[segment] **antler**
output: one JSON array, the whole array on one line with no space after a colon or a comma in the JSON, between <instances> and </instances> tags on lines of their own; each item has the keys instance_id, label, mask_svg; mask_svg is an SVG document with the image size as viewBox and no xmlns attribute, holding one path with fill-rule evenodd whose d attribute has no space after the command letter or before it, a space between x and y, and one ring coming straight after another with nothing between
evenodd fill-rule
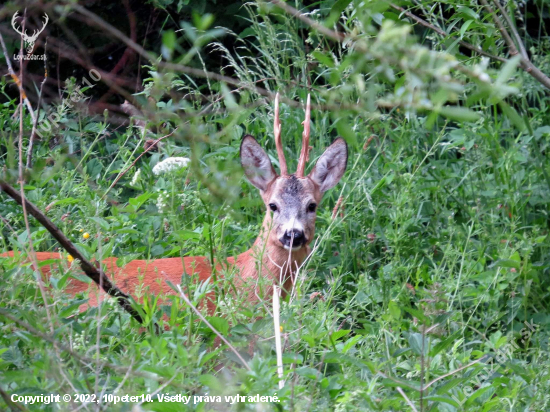
<instances>
[{"instance_id":1,"label":"antler","mask_svg":"<svg viewBox=\"0 0 550 412\"><path fill-rule=\"evenodd\" d=\"M308 94L306 106L305 119L303 123L304 129L302 136L302 146L297 168L296 177L304 177L306 163L309 157L309 144L310 130L311 116L310 99L310 95Z\"/></svg>"},{"instance_id":2,"label":"antler","mask_svg":"<svg viewBox=\"0 0 550 412\"><path fill-rule=\"evenodd\" d=\"M17 26L16 20L18 16L19 11L16 11L12 18L12 22L11 20L12 26L16 32L20 34L22 36L26 37L26 29L24 33L17 29L16 24Z\"/></svg>"},{"instance_id":3,"label":"antler","mask_svg":"<svg viewBox=\"0 0 550 412\"><path fill-rule=\"evenodd\" d=\"M287 167L282 144L281 137L281 124L279 118L279 94L278 91L275 98L274 119L274 133L276 148L279 160L281 176L287 176L288 174Z\"/></svg>"}]
</instances>

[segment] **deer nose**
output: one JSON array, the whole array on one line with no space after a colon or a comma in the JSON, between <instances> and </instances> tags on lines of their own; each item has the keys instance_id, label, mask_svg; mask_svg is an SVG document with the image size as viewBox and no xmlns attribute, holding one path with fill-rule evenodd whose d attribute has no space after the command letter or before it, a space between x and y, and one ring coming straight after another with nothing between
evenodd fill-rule
<instances>
[{"instance_id":1,"label":"deer nose","mask_svg":"<svg viewBox=\"0 0 550 412\"><path fill-rule=\"evenodd\" d=\"M301 230L295 229L291 229L293 230L286 231L280 240L283 246L290 247L294 248L298 248L302 246L306 243L305 233Z\"/></svg>"}]
</instances>

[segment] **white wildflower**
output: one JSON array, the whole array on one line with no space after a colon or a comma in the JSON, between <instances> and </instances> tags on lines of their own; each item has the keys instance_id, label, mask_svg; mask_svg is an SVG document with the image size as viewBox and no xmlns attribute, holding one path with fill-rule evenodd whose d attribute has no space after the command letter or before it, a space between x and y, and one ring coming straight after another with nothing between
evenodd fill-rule
<instances>
[{"instance_id":1,"label":"white wildflower","mask_svg":"<svg viewBox=\"0 0 550 412\"><path fill-rule=\"evenodd\" d=\"M138 169L134 175L130 183L131 186L135 186L137 183L140 177L141 171L141 169Z\"/></svg>"},{"instance_id":2,"label":"white wildflower","mask_svg":"<svg viewBox=\"0 0 550 412\"><path fill-rule=\"evenodd\" d=\"M488 74L486 73L480 73L478 77L480 81L486 82L490 82L490 78Z\"/></svg>"},{"instance_id":3,"label":"white wildflower","mask_svg":"<svg viewBox=\"0 0 550 412\"><path fill-rule=\"evenodd\" d=\"M160 191L157 201L157 207L159 211L159 212L163 212L164 210L167 206L170 199L170 194L166 191Z\"/></svg>"},{"instance_id":4,"label":"white wildflower","mask_svg":"<svg viewBox=\"0 0 550 412\"><path fill-rule=\"evenodd\" d=\"M153 168L153 174L157 175L172 171L185 168L191 160L185 157L170 157L156 164Z\"/></svg>"}]
</instances>

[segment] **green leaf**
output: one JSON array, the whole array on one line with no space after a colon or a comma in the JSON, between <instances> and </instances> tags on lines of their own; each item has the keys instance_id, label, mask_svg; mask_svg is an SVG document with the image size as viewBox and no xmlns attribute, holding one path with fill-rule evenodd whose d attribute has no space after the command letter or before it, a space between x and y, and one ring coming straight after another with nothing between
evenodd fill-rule
<instances>
[{"instance_id":1,"label":"green leaf","mask_svg":"<svg viewBox=\"0 0 550 412\"><path fill-rule=\"evenodd\" d=\"M460 39L462 39L465 33L468 29L470 25L475 21L473 20L467 20L462 26L460 32Z\"/></svg>"},{"instance_id":2,"label":"green leaf","mask_svg":"<svg viewBox=\"0 0 550 412\"><path fill-rule=\"evenodd\" d=\"M429 319L421 312L419 310L405 307L401 308L416 318L424 324L425 324L429 322Z\"/></svg>"},{"instance_id":3,"label":"green leaf","mask_svg":"<svg viewBox=\"0 0 550 412\"><path fill-rule=\"evenodd\" d=\"M480 114L477 113L468 108L457 106L442 106L438 111L439 114L452 120L458 121L469 122L475 122L481 118Z\"/></svg>"},{"instance_id":4,"label":"green leaf","mask_svg":"<svg viewBox=\"0 0 550 412\"><path fill-rule=\"evenodd\" d=\"M207 317L208 322L223 336L227 336L229 331L229 327L230 327L228 322L227 319L219 317Z\"/></svg>"},{"instance_id":5,"label":"green leaf","mask_svg":"<svg viewBox=\"0 0 550 412\"><path fill-rule=\"evenodd\" d=\"M130 198L128 203L134 207L134 211L137 211L152 195L152 193L146 192L136 198Z\"/></svg>"},{"instance_id":6,"label":"green leaf","mask_svg":"<svg viewBox=\"0 0 550 412\"><path fill-rule=\"evenodd\" d=\"M464 406L469 406L479 397L489 390L494 390L494 389L491 385L484 387L479 389L470 396L466 401Z\"/></svg>"},{"instance_id":7,"label":"green leaf","mask_svg":"<svg viewBox=\"0 0 550 412\"><path fill-rule=\"evenodd\" d=\"M224 100L225 105L228 109L233 110L240 108L230 90L225 83L221 83L220 85Z\"/></svg>"},{"instance_id":8,"label":"green leaf","mask_svg":"<svg viewBox=\"0 0 550 412\"><path fill-rule=\"evenodd\" d=\"M523 131L526 127L525 123L523 119L517 112L514 108L509 105L504 101L501 101L498 103L502 111L510 121L519 131Z\"/></svg>"},{"instance_id":9,"label":"green leaf","mask_svg":"<svg viewBox=\"0 0 550 412\"><path fill-rule=\"evenodd\" d=\"M96 133L101 131L101 124L99 123L91 122L93 123L88 123L84 128L84 129L82 130Z\"/></svg>"},{"instance_id":10,"label":"green leaf","mask_svg":"<svg viewBox=\"0 0 550 412\"><path fill-rule=\"evenodd\" d=\"M352 331L350 330L338 330L330 335L331 342L335 345L336 341L347 335Z\"/></svg>"},{"instance_id":11,"label":"green leaf","mask_svg":"<svg viewBox=\"0 0 550 412\"><path fill-rule=\"evenodd\" d=\"M445 339L438 343L433 347L429 353L429 356L432 357L436 356L437 354L451 346L455 342L457 338L461 336L461 331L456 332Z\"/></svg>"},{"instance_id":12,"label":"green leaf","mask_svg":"<svg viewBox=\"0 0 550 412\"><path fill-rule=\"evenodd\" d=\"M297 353L290 352L288 353L284 353L282 359L283 357L283 363L285 364L289 364L293 363L299 365L303 363L303 359L304 359L302 355Z\"/></svg>"},{"instance_id":13,"label":"green leaf","mask_svg":"<svg viewBox=\"0 0 550 412\"><path fill-rule=\"evenodd\" d=\"M100 217L89 217L89 220L93 221L99 225L101 229L106 231L110 230L110 224L104 219Z\"/></svg>"},{"instance_id":14,"label":"green leaf","mask_svg":"<svg viewBox=\"0 0 550 412\"><path fill-rule=\"evenodd\" d=\"M427 338L423 338L422 334L413 332L409 334L408 340L412 350L418 354L419 355L426 354L428 345L428 340Z\"/></svg>"},{"instance_id":15,"label":"green leaf","mask_svg":"<svg viewBox=\"0 0 550 412\"><path fill-rule=\"evenodd\" d=\"M337 0L333 5L329 14L328 18L325 20L324 25L325 27L332 28L332 27L340 17L342 13L351 2L351 0Z\"/></svg>"},{"instance_id":16,"label":"green leaf","mask_svg":"<svg viewBox=\"0 0 550 412\"><path fill-rule=\"evenodd\" d=\"M336 122L336 127L339 134L345 139L348 144L355 146L357 146L357 140L356 135L352 128L350 127L348 121L342 118L341 118Z\"/></svg>"},{"instance_id":17,"label":"green leaf","mask_svg":"<svg viewBox=\"0 0 550 412\"><path fill-rule=\"evenodd\" d=\"M444 396L440 396L434 395L436 396L431 396L425 397L425 400L428 400L432 402L441 402L446 403L453 406L457 408L460 408L460 404L456 402L456 401L449 397Z\"/></svg>"},{"instance_id":18,"label":"green leaf","mask_svg":"<svg viewBox=\"0 0 550 412\"><path fill-rule=\"evenodd\" d=\"M173 232L173 236L177 239L182 241L192 239L200 239L201 235L201 234L194 231L189 230L185 229L181 229Z\"/></svg>"},{"instance_id":19,"label":"green leaf","mask_svg":"<svg viewBox=\"0 0 550 412\"><path fill-rule=\"evenodd\" d=\"M495 82L494 86L497 87L504 85L510 78L515 73L516 69L519 64L521 60L521 56L518 54L507 61L503 66Z\"/></svg>"},{"instance_id":20,"label":"green leaf","mask_svg":"<svg viewBox=\"0 0 550 412\"><path fill-rule=\"evenodd\" d=\"M414 381L409 381L393 376L395 377L384 379L382 379L383 385L385 386L396 387L400 386L401 387L406 387L410 389L416 390L420 390L420 386L418 382Z\"/></svg>"},{"instance_id":21,"label":"green leaf","mask_svg":"<svg viewBox=\"0 0 550 412\"><path fill-rule=\"evenodd\" d=\"M220 380L215 376L211 374L204 374L199 376L199 381L204 385L210 388L211 389L215 389L222 388L223 386Z\"/></svg>"},{"instance_id":22,"label":"green leaf","mask_svg":"<svg viewBox=\"0 0 550 412\"><path fill-rule=\"evenodd\" d=\"M92 283L92 279L91 279L86 275L85 275L78 273L71 273L71 277L72 277L77 280L88 284Z\"/></svg>"},{"instance_id":23,"label":"green leaf","mask_svg":"<svg viewBox=\"0 0 550 412\"><path fill-rule=\"evenodd\" d=\"M49 209L50 209L54 206L65 205L81 203L79 199L71 198L63 198L65 199L61 199L54 202L49 205Z\"/></svg>"},{"instance_id":24,"label":"green leaf","mask_svg":"<svg viewBox=\"0 0 550 412\"><path fill-rule=\"evenodd\" d=\"M511 259L500 259L488 267L491 268L495 267L514 268L518 270L519 270L521 266L519 262L515 260Z\"/></svg>"},{"instance_id":25,"label":"green leaf","mask_svg":"<svg viewBox=\"0 0 550 412\"><path fill-rule=\"evenodd\" d=\"M311 348L315 347L317 343L314 337L310 335L303 335L302 338L302 340L306 342Z\"/></svg>"},{"instance_id":26,"label":"green leaf","mask_svg":"<svg viewBox=\"0 0 550 412\"><path fill-rule=\"evenodd\" d=\"M168 60L171 60L172 55L177 41L175 32L171 30L168 30L163 33L162 40L162 45L161 49L163 57Z\"/></svg>"},{"instance_id":27,"label":"green leaf","mask_svg":"<svg viewBox=\"0 0 550 412\"><path fill-rule=\"evenodd\" d=\"M214 15L210 13L205 13L202 17L199 13L193 12L192 17L196 28L203 31L208 29L211 26L215 19Z\"/></svg>"},{"instance_id":28,"label":"green leaf","mask_svg":"<svg viewBox=\"0 0 550 412\"><path fill-rule=\"evenodd\" d=\"M58 314L61 318L63 318L71 314L76 310L80 307L79 306L87 302L89 300L87 299L81 299L83 300L78 300L70 305L67 306L62 309Z\"/></svg>"},{"instance_id":29,"label":"green leaf","mask_svg":"<svg viewBox=\"0 0 550 412\"><path fill-rule=\"evenodd\" d=\"M401 316L401 311L398 304L394 301L393 300L389 302L388 307L389 311L391 315L394 320L399 320Z\"/></svg>"},{"instance_id":30,"label":"green leaf","mask_svg":"<svg viewBox=\"0 0 550 412\"><path fill-rule=\"evenodd\" d=\"M325 54L317 50L312 52L313 57L319 61L321 63L330 68L334 68L335 66L333 59L329 57Z\"/></svg>"},{"instance_id":31,"label":"green leaf","mask_svg":"<svg viewBox=\"0 0 550 412\"><path fill-rule=\"evenodd\" d=\"M313 380L318 380L322 375L319 371L313 368L309 367L301 367L296 369L296 373L301 376L303 376Z\"/></svg>"}]
</instances>

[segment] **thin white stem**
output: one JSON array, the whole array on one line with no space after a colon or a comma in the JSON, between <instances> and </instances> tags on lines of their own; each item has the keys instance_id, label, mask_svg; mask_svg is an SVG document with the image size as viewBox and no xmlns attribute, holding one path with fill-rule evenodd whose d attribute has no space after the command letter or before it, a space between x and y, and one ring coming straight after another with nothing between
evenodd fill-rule
<instances>
[{"instance_id":1,"label":"thin white stem","mask_svg":"<svg viewBox=\"0 0 550 412\"><path fill-rule=\"evenodd\" d=\"M219 332L213 327L191 302L182 290L180 285L177 285L177 288L180 293L180 297L188 304L195 313L205 324L209 328L224 342L237 357L248 371L251 371L251 369L247 363L233 345Z\"/></svg>"},{"instance_id":2,"label":"thin white stem","mask_svg":"<svg viewBox=\"0 0 550 412\"><path fill-rule=\"evenodd\" d=\"M280 302L279 298L280 292L280 288L274 285L273 292L273 318L274 322L275 342L276 349L277 369L279 380L279 389L283 388L285 383L283 377L282 349L281 341L280 318Z\"/></svg>"}]
</instances>

